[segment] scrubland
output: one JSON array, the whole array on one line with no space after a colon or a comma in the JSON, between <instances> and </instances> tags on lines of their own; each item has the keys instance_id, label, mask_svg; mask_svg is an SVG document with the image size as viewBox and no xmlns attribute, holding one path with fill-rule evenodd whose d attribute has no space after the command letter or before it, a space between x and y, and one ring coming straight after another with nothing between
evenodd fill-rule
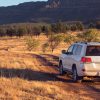
<instances>
[{"instance_id":1,"label":"scrubland","mask_svg":"<svg viewBox=\"0 0 100 100\"><path fill-rule=\"evenodd\" d=\"M41 47L42 49L41 45L36 49L32 51L28 51L26 47L25 38L27 37L17 38L15 37L11 38L7 37L5 38L0 38L0 100L99 100L100 98L99 96L100 92L100 86L99 82L93 83L95 82L93 82L73 83L70 77L66 76L59 76L57 67L58 63L58 57L60 53L61 50L67 48L67 45L64 43L61 44L54 52L55 53L51 53L51 51L47 50L46 53L43 53ZM41 36L37 38L41 41L41 44L45 42L46 42L47 38L45 36Z\"/></svg>"}]
</instances>

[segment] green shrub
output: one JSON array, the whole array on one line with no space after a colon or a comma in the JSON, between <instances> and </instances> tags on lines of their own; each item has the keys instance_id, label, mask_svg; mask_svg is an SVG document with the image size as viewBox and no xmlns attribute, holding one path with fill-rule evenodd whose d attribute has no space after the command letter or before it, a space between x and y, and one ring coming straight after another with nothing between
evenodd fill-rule
<instances>
[{"instance_id":1,"label":"green shrub","mask_svg":"<svg viewBox=\"0 0 100 100\"><path fill-rule=\"evenodd\" d=\"M40 44L40 42L38 40L34 39L32 39L31 37L26 40L27 49L30 51L35 50Z\"/></svg>"},{"instance_id":2,"label":"green shrub","mask_svg":"<svg viewBox=\"0 0 100 100\"><path fill-rule=\"evenodd\" d=\"M64 40L64 42L69 43L67 44L72 44L72 43L77 41L77 37L73 35L69 34L68 33Z\"/></svg>"},{"instance_id":3,"label":"green shrub","mask_svg":"<svg viewBox=\"0 0 100 100\"><path fill-rule=\"evenodd\" d=\"M42 51L45 53L49 46L49 43L47 42L43 44L42 47Z\"/></svg>"},{"instance_id":4,"label":"green shrub","mask_svg":"<svg viewBox=\"0 0 100 100\"><path fill-rule=\"evenodd\" d=\"M58 47L63 40L63 38L64 38L62 34L59 34L55 35L51 35L49 38L50 47L53 53L54 49L56 49Z\"/></svg>"},{"instance_id":5,"label":"green shrub","mask_svg":"<svg viewBox=\"0 0 100 100\"><path fill-rule=\"evenodd\" d=\"M90 29L86 31L77 35L77 37L78 37L80 41L91 42L95 42L99 41L100 43L100 32L98 30L94 29Z\"/></svg>"}]
</instances>

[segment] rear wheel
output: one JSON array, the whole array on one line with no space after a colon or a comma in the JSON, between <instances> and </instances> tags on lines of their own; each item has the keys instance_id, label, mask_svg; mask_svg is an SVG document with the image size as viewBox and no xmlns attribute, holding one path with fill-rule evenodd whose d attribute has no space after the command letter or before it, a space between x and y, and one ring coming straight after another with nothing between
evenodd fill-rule
<instances>
[{"instance_id":1,"label":"rear wheel","mask_svg":"<svg viewBox=\"0 0 100 100\"><path fill-rule=\"evenodd\" d=\"M73 73L72 76L74 82L82 82L82 77L80 77L78 76L76 67L75 66L72 70Z\"/></svg>"},{"instance_id":2,"label":"rear wheel","mask_svg":"<svg viewBox=\"0 0 100 100\"><path fill-rule=\"evenodd\" d=\"M59 73L60 75L64 75L65 73L64 69L63 71L63 65L61 61L59 64Z\"/></svg>"}]
</instances>

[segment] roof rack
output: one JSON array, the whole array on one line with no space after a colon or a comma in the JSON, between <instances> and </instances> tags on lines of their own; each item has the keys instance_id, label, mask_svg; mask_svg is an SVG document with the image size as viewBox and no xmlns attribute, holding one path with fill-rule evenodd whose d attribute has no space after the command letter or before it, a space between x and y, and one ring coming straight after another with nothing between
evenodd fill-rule
<instances>
[{"instance_id":1,"label":"roof rack","mask_svg":"<svg viewBox=\"0 0 100 100\"><path fill-rule=\"evenodd\" d=\"M87 42L77 42L75 43L80 43L87 44Z\"/></svg>"}]
</instances>

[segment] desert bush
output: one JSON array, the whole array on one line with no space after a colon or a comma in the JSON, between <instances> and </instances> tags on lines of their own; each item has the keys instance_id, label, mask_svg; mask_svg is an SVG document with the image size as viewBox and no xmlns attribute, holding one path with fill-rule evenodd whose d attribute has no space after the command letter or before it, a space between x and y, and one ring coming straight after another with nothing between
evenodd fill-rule
<instances>
[{"instance_id":1,"label":"desert bush","mask_svg":"<svg viewBox=\"0 0 100 100\"><path fill-rule=\"evenodd\" d=\"M96 28L96 25L94 23L90 23L88 26L89 30L90 29Z\"/></svg>"},{"instance_id":2,"label":"desert bush","mask_svg":"<svg viewBox=\"0 0 100 100\"><path fill-rule=\"evenodd\" d=\"M17 31L16 36L20 37L26 34L27 33L27 29L25 28L18 28Z\"/></svg>"},{"instance_id":3,"label":"desert bush","mask_svg":"<svg viewBox=\"0 0 100 100\"><path fill-rule=\"evenodd\" d=\"M33 30L33 34L37 36L39 36L40 35L42 31L40 26L36 27L34 27Z\"/></svg>"},{"instance_id":4,"label":"desert bush","mask_svg":"<svg viewBox=\"0 0 100 100\"><path fill-rule=\"evenodd\" d=\"M11 36L15 36L16 32L17 31L13 28L9 28L9 30L8 28L6 32L7 36L13 37Z\"/></svg>"},{"instance_id":5,"label":"desert bush","mask_svg":"<svg viewBox=\"0 0 100 100\"><path fill-rule=\"evenodd\" d=\"M51 26L43 26L42 28L42 32L47 36L48 39L48 37L51 33Z\"/></svg>"},{"instance_id":6,"label":"desert bush","mask_svg":"<svg viewBox=\"0 0 100 100\"><path fill-rule=\"evenodd\" d=\"M70 30L72 31L76 31L77 29L77 25L76 24L72 24L71 26L70 24Z\"/></svg>"},{"instance_id":7,"label":"desert bush","mask_svg":"<svg viewBox=\"0 0 100 100\"><path fill-rule=\"evenodd\" d=\"M72 43L77 41L77 37L73 35L69 34L67 34L66 38L65 36L64 42L68 44L72 44Z\"/></svg>"},{"instance_id":8,"label":"desert bush","mask_svg":"<svg viewBox=\"0 0 100 100\"><path fill-rule=\"evenodd\" d=\"M49 41L48 41L50 44L51 51L53 52L55 48L56 49L58 47L63 40L64 39L63 35L59 34L55 35L51 35L49 38Z\"/></svg>"},{"instance_id":9,"label":"desert bush","mask_svg":"<svg viewBox=\"0 0 100 100\"><path fill-rule=\"evenodd\" d=\"M26 42L27 48L30 52L31 51L37 48L40 44L40 42L38 40L34 39L31 37L30 37L26 39Z\"/></svg>"},{"instance_id":10,"label":"desert bush","mask_svg":"<svg viewBox=\"0 0 100 100\"><path fill-rule=\"evenodd\" d=\"M91 42L95 42L99 41L100 43L100 32L98 30L94 29L90 29L86 31L77 35L77 37L78 37L80 41Z\"/></svg>"},{"instance_id":11,"label":"desert bush","mask_svg":"<svg viewBox=\"0 0 100 100\"><path fill-rule=\"evenodd\" d=\"M42 51L45 53L49 46L49 43L47 42L43 44L42 47Z\"/></svg>"},{"instance_id":12,"label":"desert bush","mask_svg":"<svg viewBox=\"0 0 100 100\"><path fill-rule=\"evenodd\" d=\"M78 30L82 31L84 28L84 26L82 22L77 22L76 25Z\"/></svg>"},{"instance_id":13,"label":"desert bush","mask_svg":"<svg viewBox=\"0 0 100 100\"><path fill-rule=\"evenodd\" d=\"M4 28L0 28L0 37L5 36L6 36L6 30Z\"/></svg>"},{"instance_id":14,"label":"desert bush","mask_svg":"<svg viewBox=\"0 0 100 100\"><path fill-rule=\"evenodd\" d=\"M60 21L59 22L55 24L51 24L51 28L52 32L59 33L66 33L67 30L66 25L66 24Z\"/></svg>"}]
</instances>

